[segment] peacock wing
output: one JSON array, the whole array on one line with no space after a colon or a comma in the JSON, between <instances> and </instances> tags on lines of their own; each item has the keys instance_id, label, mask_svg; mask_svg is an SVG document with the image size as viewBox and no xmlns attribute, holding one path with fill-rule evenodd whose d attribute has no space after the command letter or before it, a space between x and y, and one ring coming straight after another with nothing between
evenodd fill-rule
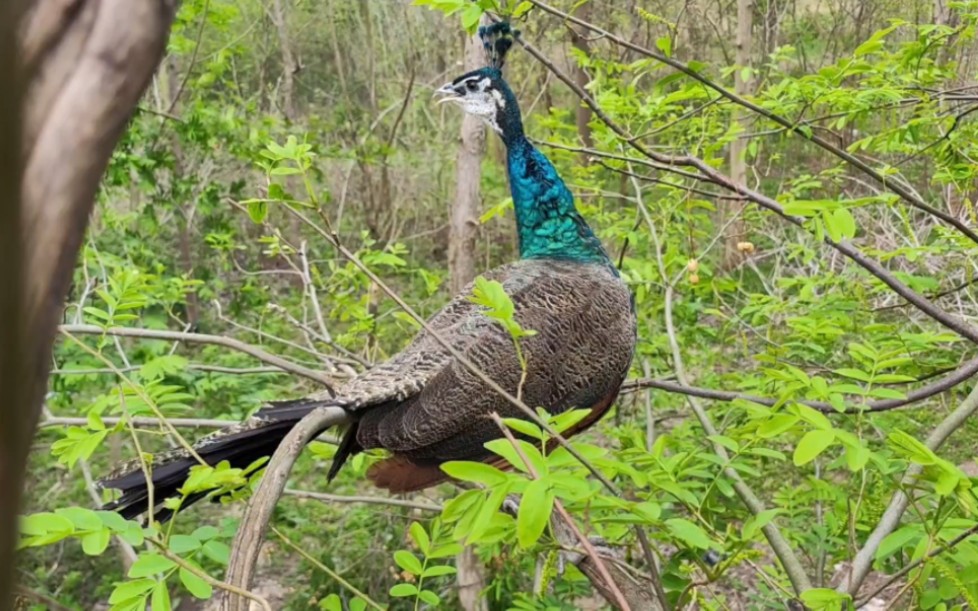
<instances>
[{"instance_id":1,"label":"peacock wing","mask_svg":"<svg viewBox=\"0 0 978 611\"><path fill-rule=\"evenodd\" d=\"M499 325L474 308L454 329L465 331L465 341L452 343L475 365L511 394L519 393L528 405L557 413L573 407L591 408L616 392L630 365L635 343L635 322L628 291L620 279L603 266L548 260L522 261L500 281L514 302L517 322L534 334L519 341L526 365L526 377L511 336ZM522 413L460 362L449 356L439 370L430 375L418 393L405 401L363 413L356 439L363 448L384 448L417 461L430 462L484 456L483 442L499 436L498 427L487 417L492 411L504 416L520 417Z\"/></svg>"}]
</instances>

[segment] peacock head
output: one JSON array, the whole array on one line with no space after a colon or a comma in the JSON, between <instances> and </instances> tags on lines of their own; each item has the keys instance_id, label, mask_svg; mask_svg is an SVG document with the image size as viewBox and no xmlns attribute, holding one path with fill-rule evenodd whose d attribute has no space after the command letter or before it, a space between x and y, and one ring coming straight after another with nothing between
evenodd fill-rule
<instances>
[{"instance_id":1,"label":"peacock head","mask_svg":"<svg viewBox=\"0 0 978 611\"><path fill-rule=\"evenodd\" d=\"M515 96L504 79L501 72L506 56L519 32L510 28L508 23L503 22L481 27L479 33L486 54L487 66L464 74L436 90L436 95L444 96L441 102L451 102L458 105L463 111L484 121L494 130L505 138L522 132L520 116Z\"/></svg>"},{"instance_id":2,"label":"peacock head","mask_svg":"<svg viewBox=\"0 0 978 611\"><path fill-rule=\"evenodd\" d=\"M463 111L484 121L498 133L503 134L503 126L508 124L507 117L516 107L515 97L497 69L491 68L482 68L462 75L438 89L435 94L444 96L440 102L451 102L457 104Z\"/></svg>"}]
</instances>

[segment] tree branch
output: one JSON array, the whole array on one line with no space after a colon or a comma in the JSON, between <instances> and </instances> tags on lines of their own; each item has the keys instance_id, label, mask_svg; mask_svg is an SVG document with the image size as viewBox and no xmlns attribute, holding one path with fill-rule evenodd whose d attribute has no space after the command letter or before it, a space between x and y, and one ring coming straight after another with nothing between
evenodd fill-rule
<instances>
[{"instance_id":1,"label":"tree branch","mask_svg":"<svg viewBox=\"0 0 978 611\"><path fill-rule=\"evenodd\" d=\"M966 362L945 377L937 381L907 393L903 399L886 399L870 401L863 404L840 412L827 402L801 400L796 402L813 408L825 414L840 414L851 415L869 412L880 412L892 410L907 406L948 391L972 378L978 371L978 357ZM735 392L698 387L670 381L646 378L623 383L622 393L634 392L643 388L650 388L712 400L729 401L740 399L771 407L779 403L776 399Z\"/></svg>"},{"instance_id":2,"label":"tree branch","mask_svg":"<svg viewBox=\"0 0 978 611\"><path fill-rule=\"evenodd\" d=\"M871 568L876 552L884 538L897 528L910 500L902 488L912 484L923 469L921 465L913 464L907 470L901 481L901 488L895 492L890 503L876 527L853 559L848 575L836 589L840 592L845 592L855 597ZM925 445L931 450L935 451L970 417L978 410L978 384L976 384L959 406L937 425L925 441Z\"/></svg>"},{"instance_id":3,"label":"tree branch","mask_svg":"<svg viewBox=\"0 0 978 611\"><path fill-rule=\"evenodd\" d=\"M331 377L288 360L236 339L217 335L123 327L115 327L103 328L96 325L60 325L59 330L73 334L105 335L123 337L131 337L203 344L218 345L247 354L261 361L275 366L284 371L318 382L335 394L333 387L335 381Z\"/></svg>"},{"instance_id":4,"label":"tree branch","mask_svg":"<svg viewBox=\"0 0 978 611\"><path fill-rule=\"evenodd\" d=\"M415 509L426 511L439 512L444 508L438 504L416 502L400 499L369 496L352 496L322 493L318 492L292 489L285 489L284 494L300 498L317 500L329 503L358 503L382 505Z\"/></svg>"},{"instance_id":5,"label":"tree branch","mask_svg":"<svg viewBox=\"0 0 978 611\"><path fill-rule=\"evenodd\" d=\"M284 492L289 475L296 459L308 442L325 429L348 422L348 414L340 407L319 407L303 418L289 433L278 447L267 466L256 491L250 500L241 519L239 528L234 539L225 581L233 587L247 590L250 586L257 560L274 507ZM220 610L225 611L246 611L248 607L245 599L226 590L220 601Z\"/></svg>"}]
</instances>

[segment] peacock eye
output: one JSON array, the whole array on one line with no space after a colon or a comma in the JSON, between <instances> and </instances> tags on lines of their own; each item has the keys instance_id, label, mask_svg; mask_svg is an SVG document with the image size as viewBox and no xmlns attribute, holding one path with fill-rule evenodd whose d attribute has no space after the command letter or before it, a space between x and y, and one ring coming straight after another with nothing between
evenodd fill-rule
<instances>
[{"instance_id":1,"label":"peacock eye","mask_svg":"<svg viewBox=\"0 0 978 611\"><path fill-rule=\"evenodd\" d=\"M467 81L466 84L466 88L470 91L474 91L477 89L477 85L475 81Z\"/></svg>"}]
</instances>

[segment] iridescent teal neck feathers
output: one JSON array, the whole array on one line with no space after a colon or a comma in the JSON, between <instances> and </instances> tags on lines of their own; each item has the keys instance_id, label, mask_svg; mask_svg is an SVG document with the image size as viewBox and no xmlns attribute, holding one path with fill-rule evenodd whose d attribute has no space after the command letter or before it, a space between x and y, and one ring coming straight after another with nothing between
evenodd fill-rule
<instances>
[{"instance_id":1,"label":"iridescent teal neck feathers","mask_svg":"<svg viewBox=\"0 0 978 611\"><path fill-rule=\"evenodd\" d=\"M507 146L507 166L516 217L521 259L552 258L604 263L613 268L603 247L575 206L573 196L547 157L533 146L523 135L521 126L518 137L503 131L503 139Z\"/></svg>"},{"instance_id":2,"label":"iridescent teal neck feathers","mask_svg":"<svg viewBox=\"0 0 978 611\"><path fill-rule=\"evenodd\" d=\"M599 241L575 207L573 196L548 158L531 144L525 136L520 110L515 96L502 76L501 69L507 52L518 35L507 23L500 23L479 29L486 52L488 66L464 74L436 91L445 101L457 104L467 113L483 120L500 135L507 148L507 165L517 222L521 259L547 258L602 263L615 270Z\"/></svg>"}]
</instances>

